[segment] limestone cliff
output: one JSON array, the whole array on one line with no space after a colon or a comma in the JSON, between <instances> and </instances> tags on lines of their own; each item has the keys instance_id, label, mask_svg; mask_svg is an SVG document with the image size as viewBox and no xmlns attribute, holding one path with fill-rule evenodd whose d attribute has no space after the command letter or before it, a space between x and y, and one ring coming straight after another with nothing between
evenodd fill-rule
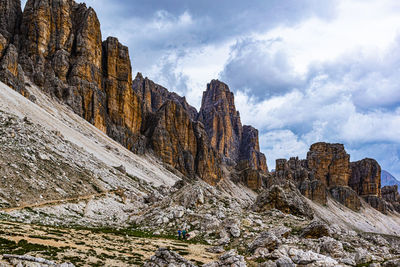
<instances>
[{"instance_id":1,"label":"limestone cliff","mask_svg":"<svg viewBox=\"0 0 400 267\"><path fill-rule=\"evenodd\" d=\"M385 186L382 188L381 189L382 198L387 202L387 209L391 211L396 211L400 213L400 195L398 191L398 186L396 185L392 185L394 186Z\"/></svg>"},{"instance_id":2,"label":"limestone cliff","mask_svg":"<svg viewBox=\"0 0 400 267\"><path fill-rule=\"evenodd\" d=\"M203 94L202 103L199 116L199 120L202 121L211 140L211 144L216 150L220 154L227 160L235 163L239 158L239 152L243 130L239 113L236 109L234 103L234 96L227 85L217 80L213 80L207 85L207 89Z\"/></svg>"},{"instance_id":3,"label":"limestone cliff","mask_svg":"<svg viewBox=\"0 0 400 267\"><path fill-rule=\"evenodd\" d=\"M351 163L351 177L349 181L349 186L350 186L372 206L381 212L386 213L388 209L387 203L381 197L381 168L377 161L373 159L366 158L366 159Z\"/></svg>"},{"instance_id":4,"label":"limestone cliff","mask_svg":"<svg viewBox=\"0 0 400 267\"><path fill-rule=\"evenodd\" d=\"M260 152L259 145L258 131L254 128L250 126L242 126L239 112L235 109L234 96L226 84L217 80L212 80L207 86L206 90L203 94L202 103L198 118L203 123L206 130L211 141L211 145L228 165L235 166L240 173L241 180L251 188L256 189L262 187L262 176L268 172L265 155Z\"/></svg>"},{"instance_id":5,"label":"limestone cliff","mask_svg":"<svg viewBox=\"0 0 400 267\"><path fill-rule=\"evenodd\" d=\"M133 89L138 95L143 104L143 111L147 113L151 112L155 112L159 110L162 105L169 100L173 101L181 105L184 109L189 115L191 120L196 120L198 114L196 109L188 104L185 97L182 97L177 94L173 92L170 92L165 88L155 83L146 77L147 78L143 78L142 74L139 72L133 82Z\"/></svg>"},{"instance_id":6,"label":"limestone cliff","mask_svg":"<svg viewBox=\"0 0 400 267\"><path fill-rule=\"evenodd\" d=\"M310 150L307 154L307 163L308 167L313 173L315 178L319 180L328 187L339 186L347 186L350 176L350 156L345 152L343 144L330 144L321 142L311 145Z\"/></svg>"},{"instance_id":7,"label":"limestone cliff","mask_svg":"<svg viewBox=\"0 0 400 267\"><path fill-rule=\"evenodd\" d=\"M91 123L99 129L132 151L144 154L149 148L165 162L189 177L198 176L211 184L216 184L221 178L221 155L212 146L207 130L199 120L197 110L188 104L185 98L171 92L139 74L132 82L132 69L128 48L120 43L116 38L110 37L103 41L100 29L100 23L94 10L71 0L28 0L22 13L20 0L1 0L0 15L0 79L24 95L29 96L25 86L25 76L45 92L71 107L73 111ZM265 157L259 152L257 130L249 128L247 140L255 143L244 149L243 156L253 159L250 168L266 170ZM234 147L236 155L235 159L239 161L239 152L242 148L240 142ZM237 119L241 128L240 119L237 112ZM262 185L258 182L256 188Z\"/></svg>"},{"instance_id":8,"label":"limestone cliff","mask_svg":"<svg viewBox=\"0 0 400 267\"><path fill-rule=\"evenodd\" d=\"M381 168L377 161L373 159L367 158L353 163L351 163L351 177L349 181L349 185L361 196L372 196L381 197Z\"/></svg>"},{"instance_id":9,"label":"limestone cliff","mask_svg":"<svg viewBox=\"0 0 400 267\"><path fill-rule=\"evenodd\" d=\"M14 38L19 30L20 22L22 17L21 2L20 0L0 0L0 35L5 38L8 43L13 42Z\"/></svg>"},{"instance_id":10,"label":"limestone cliff","mask_svg":"<svg viewBox=\"0 0 400 267\"><path fill-rule=\"evenodd\" d=\"M269 176L269 180L273 183L282 183L289 180L294 183L303 195L312 200L322 204L326 204L328 195L332 196L335 200L349 208L356 211L360 210L361 205L360 196L373 207L378 210L384 213L395 210L399 204L392 188L385 188L385 194L383 199L381 193L381 169L378 163L372 159L366 159L355 162L350 162L350 157L346 152L342 144L316 143L310 147L306 160L300 160L296 157L289 160L279 158L276 162L276 171Z\"/></svg>"},{"instance_id":11,"label":"limestone cliff","mask_svg":"<svg viewBox=\"0 0 400 267\"><path fill-rule=\"evenodd\" d=\"M1 0L0 3L0 80L27 97L29 96L24 86L24 73L18 61L18 53L19 33L22 16L21 5L20 0Z\"/></svg>"},{"instance_id":12,"label":"limestone cliff","mask_svg":"<svg viewBox=\"0 0 400 267\"><path fill-rule=\"evenodd\" d=\"M169 100L163 104L148 122L149 126L145 133L149 139L151 147L154 151L163 161L179 170L188 177L192 177L198 174L201 178L214 185L218 182L221 177L221 172L218 166L219 161L217 155L210 149L209 142L201 126L196 122L192 121L189 114L182 106L175 102Z\"/></svg>"}]
</instances>

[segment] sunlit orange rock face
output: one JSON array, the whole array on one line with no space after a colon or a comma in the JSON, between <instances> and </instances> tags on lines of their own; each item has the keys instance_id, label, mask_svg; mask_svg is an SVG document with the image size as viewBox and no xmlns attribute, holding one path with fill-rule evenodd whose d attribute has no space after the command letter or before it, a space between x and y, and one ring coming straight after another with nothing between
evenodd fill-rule
<instances>
[{"instance_id":1,"label":"sunlit orange rock face","mask_svg":"<svg viewBox=\"0 0 400 267\"><path fill-rule=\"evenodd\" d=\"M347 186L350 176L351 172L350 167L350 155L346 153L343 144L330 144L321 142L314 144L310 147L310 150L307 154L307 163L309 168L314 172L315 178L319 180L324 183L327 187L340 186Z\"/></svg>"}]
</instances>

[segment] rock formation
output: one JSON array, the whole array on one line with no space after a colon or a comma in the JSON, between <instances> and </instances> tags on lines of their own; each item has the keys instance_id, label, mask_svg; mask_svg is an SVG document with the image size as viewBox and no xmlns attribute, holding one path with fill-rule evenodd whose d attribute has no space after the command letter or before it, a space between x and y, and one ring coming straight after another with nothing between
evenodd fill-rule
<instances>
[{"instance_id":1,"label":"rock formation","mask_svg":"<svg viewBox=\"0 0 400 267\"><path fill-rule=\"evenodd\" d=\"M319 180L328 187L339 186L347 186L350 176L350 156L345 152L343 144L314 143L316 144L311 145L310 150L307 154L307 163L308 167L312 172L315 178Z\"/></svg>"},{"instance_id":2,"label":"rock formation","mask_svg":"<svg viewBox=\"0 0 400 267\"><path fill-rule=\"evenodd\" d=\"M200 111L199 120L203 122L206 130L210 136L211 144L216 150L220 154L228 161L236 162L239 158L239 152L242 134L243 130L239 113L236 109L234 103L234 98L233 94L229 89L227 85L217 80L213 80L207 85L207 89L203 94L202 104Z\"/></svg>"},{"instance_id":3,"label":"rock formation","mask_svg":"<svg viewBox=\"0 0 400 267\"><path fill-rule=\"evenodd\" d=\"M303 216L313 218L313 212L311 208L294 185L290 181L281 186L275 185L261 193L257 198L255 203L253 206L254 211L260 212L273 209L277 209L283 212L293 214L299 216Z\"/></svg>"},{"instance_id":4,"label":"rock formation","mask_svg":"<svg viewBox=\"0 0 400 267\"><path fill-rule=\"evenodd\" d=\"M143 78L142 74L139 72L133 82L133 89L138 95L143 104L143 108L144 112L148 113L153 112L157 112L164 103L169 100L173 101L181 105L184 109L189 115L191 120L196 120L198 114L196 109L188 104L185 98L180 96L174 92L170 92L165 88L155 83L147 78Z\"/></svg>"},{"instance_id":5,"label":"rock formation","mask_svg":"<svg viewBox=\"0 0 400 267\"><path fill-rule=\"evenodd\" d=\"M0 0L0 34L6 39L7 43L12 42L16 33L18 33L21 17L22 17L21 2L20 0Z\"/></svg>"},{"instance_id":6,"label":"rock formation","mask_svg":"<svg viewBox=\"0 0 400 267\"><path fill-rule=\"evenodd\" d=\"M396 185L392 185L394 186L385 186L381 189L381 193L382 197L386 202L387 206L386 208L391 211L396 211L400 213L400 195L398 191L398 186Z\"/></svg>"},{"instance_id":7,"label":"rock formation","mask_svg":"<svg viewBox=\"0 0 400 267\"><path fill-rule=\"evenodd\" d=\"M353 163L351 163L351 177L349 181L349 185L356 191L358 195L363 196L374 196L381 197L381 168L376 160L367 158Z\"/></svg>"},{"instance_id":8,"label":"rock formation","mask_svg":"<svg viewBox=\"0 0 400 267\"><path fill-rule=\"evenodd\" d=\"M353 188L353 190L357 192L358 195L363 197L370 205L382 212L386 212L387 206L385 202L381 197L381 168L379 164L373 159L367 158L353 163L351 163L351 176L349 182L349 186Z\"/></svg>"},{"instance_id":9,"label":"rock formation","mask_svg":"<svg viewBox=\"0 0 400 267\"><path fill-rule=\"evenodd\" d=\"M274 182L281 183L288 180L293 182L303 195L316 202L322 204L326 204L328 193L336 200L347 207L353 210L357 211L361 208L361 203L356 192L353 191L348 185L351 173L350 162L350 157L346 152L343 145L339 144L319 143L311 145L310 150L307 154L307 160L299 160L298 158L280 159L276 160L276 169L271 178Z\"/></svg>"},{"instance_id":10,"label":"rock formation","mask_svg":"<svg viewBox=\"0 0 400 267\"><path fill-rule=\"evenodd\" d=\"M25 76L45 92L71 107L73 111L133 152L145 153L149 147L165 162L189 177L198 176L211 184L216 184L222 176L220 167L221 159L241 168L236 169L244 182L254 189L262 187L262 174L267 172L265 156L259 151L258 131L250 126L242 127L239 114L235 109L233 95L225 84L213 80L204 96L201 117L196 109L188 104L185 98L171 92L139 74L132 82L132 71L128 48L122 45L116 38L110 37L103 41L100 29L100 23L94 10L71 0L28 0L22 14L20 1L1 0L0 41L0 79L27 97L30 91L25 88Z\"/></svg>"},{"instance_id":11,"label":"rock formation","mask_svg":"<svg viewBox=\"0 0 400 267\"><path fill-rule=\"evenodd\" d=\"M326 204L327 200L326 187L320 180L313 178L310 171L307 167L307 160L300 160L297 158L291 158L287 161L286 159L280 159L276 160L276 166L275 175L278 182L282 182L288 180L292 181L300 191L303 195L312 200L322 204Z\"/></svg>"},{"instance_id":12,"label":"rock formation","mask_svg":"<svg viewBox=\"0 0 400 267\"><path fill-rule=\"evenodd\" d=\"M385 213L389 210L396 210L397 201L387 201L395 198L392 188L386 188L385 197L381 198L381 169L378 163L373 159L365 159L355 162L350 163L350 157L346 152L342 144L317 143L311 146L306 160L300 160L296 157L289 160L279 158L276 162L276 170L268 176L269 185L274 184L281 184L289 180L294 183L303 195L312 200L321 204L326 204L328 193L341 204L355 211L359 211L361 206L360 196L373 207L381 212Z\"/></svg>"},{"instance_id":13,"label":"rock formation","mask_svg":"<svg viewBox=\"0 0 400 267\"><path fill-rule=\"evenodd\" d=\"M167 101L149 121L152 122L145 134L149 137L151 146L156 154L160 156L163 161L178 169L187 176L192 177L196 174L196 170L199 170L198 174L205 180L214 185L220 179L221 175L219 168L217 167L218 159L214 153L207 147L208 141L202 134L202 129L197 125L198 123L191 120L189 115L182 106L172 101Z\"/></svg>"},{"instance_id":14,"label":"rock formation","mask_svg":"<svg viewBox=\"0 0 400 267\"><path fill-rule=\"evenodd\" d=\"M251 188L256 189L261 187L262 183L262 175L268 172L265 155L260 152L258 138L258 131L254 128L250 126L242 126L239 113L236 109L234 102L234 96L226 84L217 80L212 80L207 86L207 88L203 95L202 103L198 118L203 124L210 138L211 145L222 157L223 161L229 165L234 166L239 170L242 181L246 183Z\"/></svg>"}]
</instances>

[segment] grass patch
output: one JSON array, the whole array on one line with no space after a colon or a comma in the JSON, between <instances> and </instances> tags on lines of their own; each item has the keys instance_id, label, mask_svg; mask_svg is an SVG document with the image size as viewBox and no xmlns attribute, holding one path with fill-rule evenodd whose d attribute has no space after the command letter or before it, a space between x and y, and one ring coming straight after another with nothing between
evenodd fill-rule
<instances>
[{"instance_id":1,"label":"grass patch","mask_svg":"<svg viewBox=\"0 0 400 267\"><path fill-rule=\"evenodd\" d=\"M127 236L141 238L156 238L160 239L161 238L165 239L178 240L178 237L174 234L170 234L154 235L152 231L146 231L134 228L117 229L109 227L97 228L93 228L78 226L74 226L73 229L78 230L82 230L89 231L93 233L97 233L110 234L120 236ZM190 240L186 240L183 242L190 244L206 244L206 243L202 238L201 236L196 236L196 237Z\"/></svg>"},{"instance_id":2,"label":"grass patch","mask_svg":"<svg viewBox=\"0 0 400 267\"><path fill-rule=\"evenodd\" d=\"M81 257L75 256L64 256L63 259L63 261L72 263L73 264L76 266L83 266L83 262Z\"/></svg>"},{"instance_id":3,"label":"grass patch","mask_svg":"<svg viewBox=\"0 0 400 267\"><path fill-rule=\"evenodd\" d=\"M20 240L17 244L15 241L7 240L9 239L0 238L0 254L10 254L23 255L30 252L43 252L44 255L51 256L56 256L58 252L60 252L64 249L49 246L45 246L43 245L30 243L24 239Z\"/></svg>"}]
</instances>

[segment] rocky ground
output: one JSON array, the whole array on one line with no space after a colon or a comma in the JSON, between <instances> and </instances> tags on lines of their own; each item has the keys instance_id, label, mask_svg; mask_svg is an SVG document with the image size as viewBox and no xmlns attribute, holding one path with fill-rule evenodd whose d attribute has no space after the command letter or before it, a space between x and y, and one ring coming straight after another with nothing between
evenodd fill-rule
<instances>
[{"instance_id":1,"label":"rocky ground","mask_svg":"<svg viewBox=\"0 0 400 267\"><path fill-rule=\"evenodd\" d=\"M237 262L238 266L297 266L371 266L397 266L400 262L400 238L396 236L365 232L323 221L311 210L311 214L293 215L274 209L259 211L260 199L251 204L251 199L243 200L230 197L223 192L198 180L194 183L179 182L171 188L163 187L144 197L141 210L120 210L119 215L125 214L121 229L117 230L114 224L114 218L104 215L101 211L116 207L115 203L123 203L121 197L116 195L100 196L89 201L85 200L74 204L66 203L61 205L24 208L2 213L3 218L12 221L51 224L63 230L67 235L63 241L69 244L71 240L82 239L79 231L86 231L86 241L97 240L99 233L122 236L120 240L113 236L111 245L103 239L98 244L108 244L112 250L121 252L124 242L132 245L132 241L122 241L126 237L139 235L153 245L141 259L142 263L146 262L147 266L164 266L161 262L180 263L182 258L176 259L170 244L178 241L176 234L177 229L186 229L190 234L189 241L179 242L186 245L187 251L179 254L191 263L183 262L188 266L194 265L221 266ZM81 230L82 226L88 225L92 227L98 223L97 218L102 218L104 226L108 223L111 227ZM5 222L4 225L31 227L41 229L48 227ZM81 261L73 262L79 266L89 264L88 258L82 255ZM136 243L130 249L143 250L142 244ZM41 232L35 242L41 237L47 240L49 233ZM3 237L17 242L21 240L13 234L11 238L6 235ZM281 199L276 199L284 205L290 205L292 202ZM46 254L31 252L34 256L46 258ZM78 207L84 208L86 202L87 212L77 212ZM48 259L67 260L67 257L48 257ZM204 249L200 254L196 247L200 245ZM154 257L149 257L159 248L169 248L158 250ZM157 242L153 240L163 240L166 242ZM75 256L81 253L75 251ZM103 255L99 251L96 255Z\"/></svg>"}]
</instances>

